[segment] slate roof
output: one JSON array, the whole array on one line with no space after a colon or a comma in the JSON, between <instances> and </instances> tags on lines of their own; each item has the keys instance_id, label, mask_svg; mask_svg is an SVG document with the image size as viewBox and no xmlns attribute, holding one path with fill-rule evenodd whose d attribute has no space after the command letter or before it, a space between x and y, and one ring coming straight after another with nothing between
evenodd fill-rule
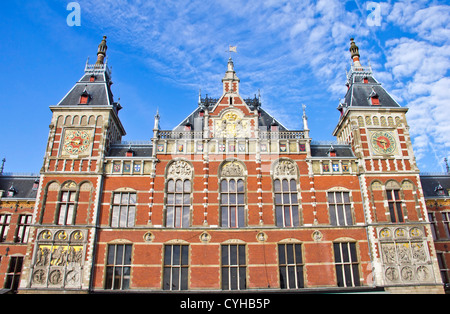
<instances>
[{"instance_id":1,"label":"slate roof","mask_svg":"<svg viewBox=\"0 0 450 314\"><path fill-rule=\"evenodd\" d=\"M338 144L332 144L334 145L328 144L311 144L311 157L322 157L326 158L330 157L329 154L330 150L334 149L336 153L336 157L331 157L334 158L340 158L344 157L351 158L355 158L354 154L350 145Z\"/></svg>"},{"instance_id":2,"label":"slate roof","mask_svg":"<svg viewBox=\"0 0 450 314\"><path fill-rule=\"evenodd\" d=\"M109 70L106 65L101 65L102 68L98 68L94 70L93 66L87 66L84 75L61 101L56 106L83 106L88 107L111 106L118 112L121 108L120 104L114 101L114 96L110 87L112 83ZM80 98L86 91L89 96L89 100L87 104L80 104ZM95 78L94 82L91 82L91 77Z\"/></svg>"},{"instance_id":3,"label":"slate roof","mask_svg":"<svg viewBox=\"0 0 450 314\"><path fill-rule=\"evenodd\" d=\"M448 191L450 188L450 174L442 174L440 175L422 175L420 176L422 187L424 192L425 198L430 198L449 197ZM440 185L443 189L444 195L438 195L437 189Z\"/></svg>"},{"instance_id":4,"label":"slate roof","mask_svg":"<svg viewBox=\"0 0 450 314\"><path fill-rule=\"evenodd\" d=\"M347 84L350 86L345 97L344 103L350 107L377 107L375 108L385 107L396 108L401 107L392 97L373 76L371 68L370 67L365 69L353 69L349 76L349 80ZM378 96L380 105L373 106L369 97L375 93ZM364 79L367 79L367 83L364 83Z\"/></svg>"},{"instance_id":5,"label":"slate roof","mask_svg":"<svg viewBox=\"0 0 450 314\"><path fill-rule=\"evenodd\" d=\"M34 183L39 180L39 175L33 176L16 176L14 175L10 176L6 175L6 176L0 175L0 190L4 191L3 195L2 200L7 200L8 198L13 199L26 199L35 200L37 193L38 189L33 189ZM12 187L16 190L14 197L8 197L7 194L8 190Z\"/></svg>"},{"instance_id":6,"label":"slate roof","mask_svg":"<svg viewBox=\"0 0 450 314\"><path fill-rule=\"evenodd\" d=\"M148 158L152 157L153 149L153 147L151 143L147 143L149 144L115 144L111 145L111 147L106 157L110 157L125 158L128 151L133 151L134 155L132 156L136 158L142 157L143 158Z\"/></svg>"}]
</instances>

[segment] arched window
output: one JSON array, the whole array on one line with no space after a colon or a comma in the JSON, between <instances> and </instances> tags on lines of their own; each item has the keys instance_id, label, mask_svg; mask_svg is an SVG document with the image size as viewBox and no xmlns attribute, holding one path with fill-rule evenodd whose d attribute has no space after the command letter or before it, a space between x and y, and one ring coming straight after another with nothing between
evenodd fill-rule
<instances>
[{"instance_id":1,"label":"arched window","mask_svg":"<svg viewBox=\"0 0 450 314\"><path fill-rule=\"evenodd\" d=\"M167 180L166 187L166 227L171 228L186 228L190 227L190 216L192 199L192 182L193 170L191 165L185 161L179 160L170 164L167 170L166 176Z\"/></svg>"},{"instance_id":2,"label":"arched window","mask_svg":"<svg viewBox=\"0 0 450 314\"><path fill-rule=\"evenodd\" d=\"M220 181L220 200L221 222L221 227L228 228L240 228L246 226L246 219L245 200L246 196L245 187L245 173L243 165L241 163L234 161L229 162L225 162L221 168Z\"/></svg>"},{"instance_id":3,"label":"arched window","mask_svg":"<svg viewBox=\"0 0 450 314\"><path fill-rule=\"evenodd\" d=\"M281 159L275 163L273 172L274 180L274 199L276 223L276 227L296 227L300 226L299 206L297 185L298 173L296 165L294 161Z\"/></svg>"}]
</instances>

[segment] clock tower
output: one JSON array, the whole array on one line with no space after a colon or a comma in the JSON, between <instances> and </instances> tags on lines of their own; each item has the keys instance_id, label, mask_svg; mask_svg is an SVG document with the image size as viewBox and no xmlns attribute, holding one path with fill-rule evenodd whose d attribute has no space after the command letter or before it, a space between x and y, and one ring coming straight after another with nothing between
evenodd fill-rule
<instances>
[{"instance_id":1,"label":"clock tower","mask_svg":"<svg viewBox=\"0 0 450 314\"><path fill-rule=\"evenodd\" d=\"M389 287L394 290L421 283L439 283L439 269L437 265L432 236L419 175L419 170L416 163L406 117L409 108L400 106L374 77L371 67L363 66L360 61L359 49L352 38L350 50L353 63L347 75L347 93L344 100L339 104L340 118L333 134L340 141L349 143L358 159L358 172L369 238L371 245L371 251L375 284Z\"/></svg>"},{"instance_id":2,"label":"clock tower","mask_svg":"<svg viewBox=\"0 0 450 314\"><path fill-rule=\"evenodd\" d=\"M53 291L64 289L88 292L89 288L99 211L104 175L104 158L111 145L122 140L125 131L118 117L121 105L113 99L111 72L107 64L106 53L108 48L105 35L98 48L97 60L95 64L86 63L83 76L58 104L50 107L52 114L48 143L41 172L40 187L37 197L34 220L30 235L33 239L30 243L25 261L25 273L21 285L27 291L35 292L40 290Z\"/></svg>"}]
</instances>

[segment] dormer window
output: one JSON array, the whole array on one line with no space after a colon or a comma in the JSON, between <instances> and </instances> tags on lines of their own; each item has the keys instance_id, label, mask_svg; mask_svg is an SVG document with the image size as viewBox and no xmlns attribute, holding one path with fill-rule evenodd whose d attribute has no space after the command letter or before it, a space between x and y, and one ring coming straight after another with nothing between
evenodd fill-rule
<instances>
[{"instance_id":1,"label":"dormer window","mask_svg":"<svg viewBox=\"0 0 450 314\"><path fill-rule=\"evenodd\" d=\"M96 75L92 75L90 78L90 82L95 82L96 77L94 76Z\"/></svg>"},{"instance_id":2,"label":"dormer window","mask_svg":"<svg viewBox=\"0 0 450 314\"><path fill-rule=\"evenodd\" d=\"M337 152L335 148L334 149L333 144L330 149L328 151L328 157L337 157Z\"/></svg>"},{"instance_id":3,"label":"dormer window","mask_svg":"<svg viewBox=\"0 0 450 314\"><path fill-rule=\"evenodd\" d=\"M380 104L379 97L378 95L372 87L372 92L370 93L369 98L371 102L372 105L375 106L379 106Z\"/></svg>"},{"instance_id":4,"label":"dormer window","mask_svg":"<svg viewBox=\"0 0 450 314\"><path fill-rule=\"evenodd\" d=\"M374 96L376 97L371 97L372 105L377 106L379 106L380 105L379 98L378 96Z\"/></svg>"},{"instance_id":5,"label":"dormer window","mask_svg":"<svg viewBox=\"0 0 450 314\"><path fill-rule=\"evenodd\" d=\"M32 189L34 190L38 190L40 181L38 180L40 179L36 179L33 184L33 185Z\"/></svg>"},{"instance_id":6,"label":"dormer window","mask_svg":"<svg viewBox=\"0 0 450 314\"><path fill-rule=\"evenodd\" d=\"M443 188L441 184L439 184L435 189L436 195L439 196L446 196L445 193L445 189Z\"/></svg>"},{"instance_id":7,"label":"dormer window","mask_svg":"<svg viewBox=\"0 0 450 314\"><path fill-rule=\"evenodd\" d=\"M17 191L14 187L13 185L12 185L7 192L7 196L10 197L14 197L17 192Z\"/></svg>"},{"instance_id":8,"label":"dormer window","mask_svg":"<svg viewBox=\"0 0 450 314\"><path fill-rule=\"evenodd\" d=\"M135 153L133 150L129 149L126 153L126 157L134 157Z\"/></svg>"},{"instance_id":9,"label":"dormer window","mask_svg":"<svg viewBox=\"0 0 450 314\"><path fill-rule=\"evenodd\" d=\"M369 82L368 77L364 77L363 79L363 83L366 84L370 83Z\"/></svg>"},{"instance_id":10,"label":"dormer window","mask_svg":"<svg viewBox=\"0 0 450 314\"><path fill-rule=\"evenodd\" d=\"M87 90L87 89L86 87L80 97L80 102L78 103L83 104L88 104L90 99L90 95Z\"/></svg>"}]
</instances>

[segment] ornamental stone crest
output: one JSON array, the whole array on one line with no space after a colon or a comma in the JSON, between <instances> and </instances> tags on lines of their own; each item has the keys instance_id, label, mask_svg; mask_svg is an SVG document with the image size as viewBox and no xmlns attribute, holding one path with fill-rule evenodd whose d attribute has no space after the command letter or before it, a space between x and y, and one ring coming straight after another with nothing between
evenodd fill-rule
<instances>
[{"instance_id":1,"label":"ornamental stone crest","mask_svg":"<svg viewBox=\"0 0 450 314\"><path fill-rule=\"evenodd\" d=\"M248 121L240 118L239 114L235 111L230 111L225 114L221 120L217 120L215 124L215 136L221 138L242 138L249 137L250 133L250 126Z\"/></svg>"},{"instance_id":2,"label":"ornamental stone crest","mask_svg":"<svg viewBox=\"0 0 450 314\"><path fill-rule=\"evenodd\" d=\"M187 162L179 160L180 161L176 161L171 164L168 170L168 176L178 178L191 178L192 174L192 168Z\"/></svg>"}]
</instances>

